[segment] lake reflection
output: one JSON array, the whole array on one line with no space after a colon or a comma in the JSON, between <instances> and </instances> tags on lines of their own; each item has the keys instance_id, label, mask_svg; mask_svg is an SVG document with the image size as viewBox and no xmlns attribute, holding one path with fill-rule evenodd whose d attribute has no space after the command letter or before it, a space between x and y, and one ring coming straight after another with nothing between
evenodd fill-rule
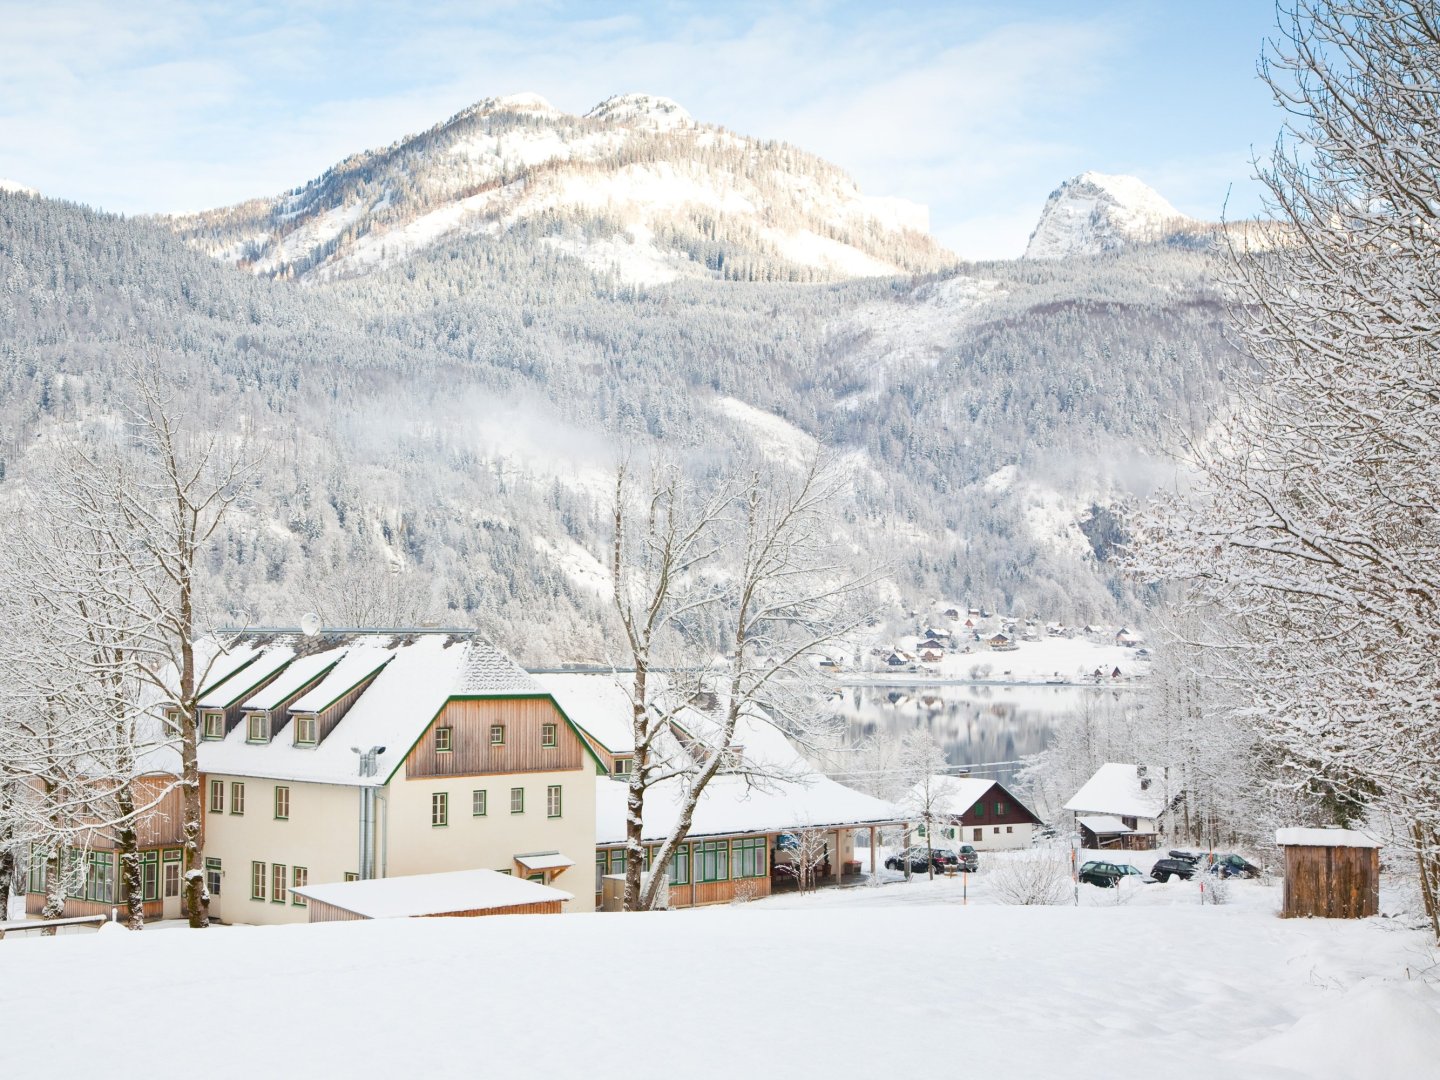
<instances>
[{"instance_id":1,"label":"lake reflection","mask_svg":"<svg viewBox=\"0 0 1440 1080\"><path fill-rule=\"evenodd\" d=\"M951 765L977 765L976 775L992 776L1005 784L1013 780L1020 759L1039 752L1051 743L1056 726L1075 713L1100 701L1127 701L1134 692L1110 687L1050 686L938 685L845 686L840 711L847 721L851 742L856 743L879 732L901 733L922 726L932 731Z\"/></svg>"}]
</instances>

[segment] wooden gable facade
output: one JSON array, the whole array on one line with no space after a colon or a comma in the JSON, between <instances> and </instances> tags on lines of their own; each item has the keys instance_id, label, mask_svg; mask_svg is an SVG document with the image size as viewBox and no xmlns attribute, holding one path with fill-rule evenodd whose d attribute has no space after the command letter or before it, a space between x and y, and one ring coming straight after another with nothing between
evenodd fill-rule
<instances>
[{"instance_id":1,"label":"wooden gable facade","mask_svg":"<svg viewBox=\"0 0 1440 1080\"><path fill-rule=\"evenodd\" d=\"M944 819L947 824L961 829L962 834L959 839L971 843L982 840L985 836L977 835L977 830L985 830L985 835L992 835L989 830L1000 828L1013 828L1020 825L1041 825L1041 821L1029 808L997 781L979 798L962 813L949 815Z\"/></svg>"},{"instance_id":2,"label":"wooden gable facade","mask_svg":"<svg viewBox=\"0 0 1440 1080\"><path fill-rule=\"evenodd\" d=\"M434 777L564 771L576 771L594 766L598 772L606 768L593 747L584 739L549 695L529 697L452 697L413 746L405 760L405 776L410 779Z\"/></svg>"}]
</instances>

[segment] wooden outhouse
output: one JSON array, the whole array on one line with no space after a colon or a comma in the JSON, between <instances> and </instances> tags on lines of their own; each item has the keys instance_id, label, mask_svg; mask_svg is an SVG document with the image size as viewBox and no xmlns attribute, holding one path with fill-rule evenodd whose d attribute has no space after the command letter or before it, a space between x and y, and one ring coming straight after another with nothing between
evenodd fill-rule
<instances>
[{"instance_id":1,"label":"wooden outhouse","mask_svg":"<svg viewBox=\"0 0 1440 1080\"><path fill-rule=\"evenodd\" d=\"M1361 918L1377 914L1379 907L1379 843L1360 832L1335 828L1285 828L1276 831L1276 844L1283 850L1285 861L1282 917Z\"/></svg>"}]
</instances>

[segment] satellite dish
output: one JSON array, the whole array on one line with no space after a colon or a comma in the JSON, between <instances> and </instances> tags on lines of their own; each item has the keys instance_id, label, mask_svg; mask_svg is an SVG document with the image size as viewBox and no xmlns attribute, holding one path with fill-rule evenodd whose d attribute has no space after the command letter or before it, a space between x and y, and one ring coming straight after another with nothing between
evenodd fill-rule
<instances>
[{"instance_id":1,"label":"satellite dish","mask_svg":"<svg viewBox=\"0 0 1440 1080\"><path fill-rule=\"evenodd\" d=\"M303 616L300 623L301 630L307 636L315 636L320 629L321 623L320 617L315 613L311 612Z\"/></svg>"}]
</instances>

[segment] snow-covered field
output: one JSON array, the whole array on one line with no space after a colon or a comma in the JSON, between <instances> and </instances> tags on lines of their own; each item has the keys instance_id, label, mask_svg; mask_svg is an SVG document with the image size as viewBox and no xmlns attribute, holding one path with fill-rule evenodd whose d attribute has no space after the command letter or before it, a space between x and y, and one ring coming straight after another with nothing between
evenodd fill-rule
<instances>
[{"instance_id":1,"label":"snow-covered field","mask_svg":"<svg viewBox=\"0 0 1440 1080\"><path fill-rule=\"evenodd\" d=\"M629 1077L878 1077L914 1067L942 1077L1207 1076L1352 1080L1435 1077L1440 1054L1440 995L1434 981L1435 951L1425 934L1386 917L1357 922L1279 920L1279 886L1238 882L1226 906L1202 906L1191 884L1143 885L1120 895L1085 887L1080 907L1023 908L989 903L984 869L971 879L901 882L670 914L414 920L132 935L122 931L0 943L0 1013L11 1033L4 1060L18 1076L103 1058L115 1076L153 1075L156 1063L143 1054L113 1054L116 1046L146 1044L156 1017L199 1013L199 1041L187 1050L208 1078L247 1075L269 1062L289 1075ZM630 1062L624 1036L637 1023L647 1049Z\"/></svg>"}]
</instances>

